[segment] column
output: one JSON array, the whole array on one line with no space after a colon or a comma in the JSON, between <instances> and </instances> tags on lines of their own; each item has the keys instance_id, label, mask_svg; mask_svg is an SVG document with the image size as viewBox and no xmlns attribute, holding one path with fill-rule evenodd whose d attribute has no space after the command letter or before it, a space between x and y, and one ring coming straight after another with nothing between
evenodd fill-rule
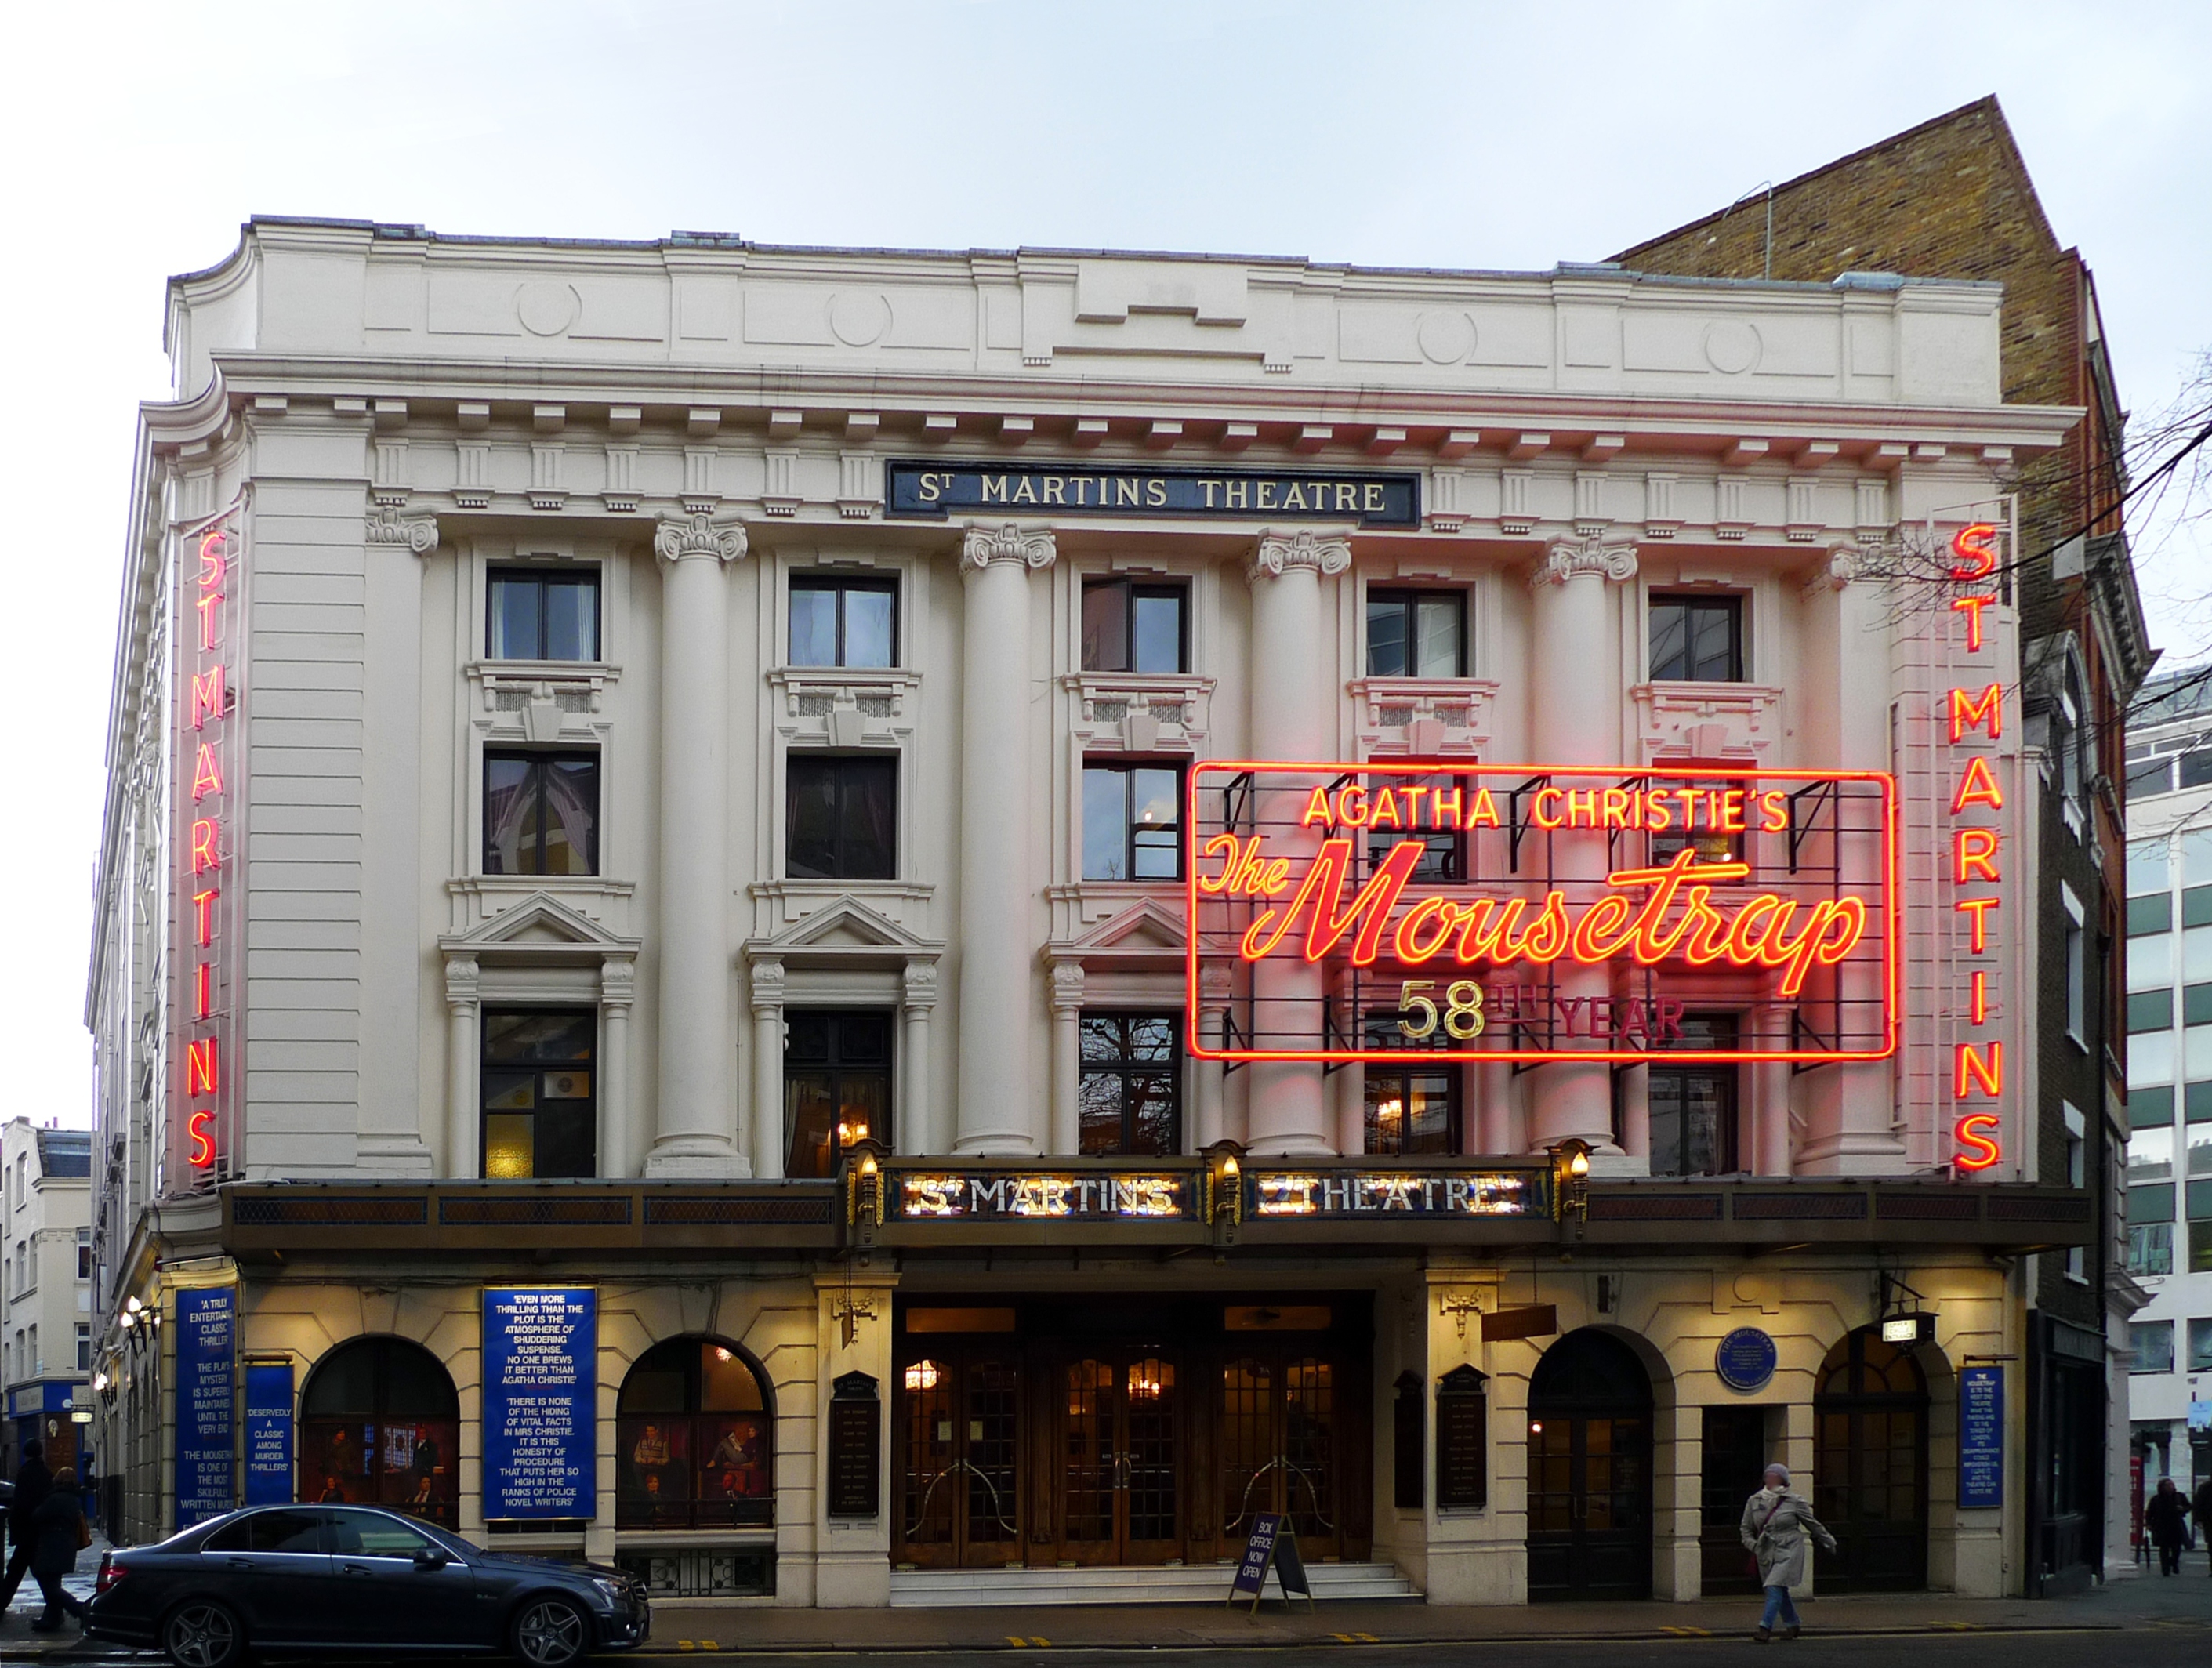
<instances>
[{"instance_id":1,"label":"column","mask_svg":"<svg viewBox=\"0 0 2212 1668\"><path fill-rule=\"evenodd\" d=\"M750 1054L752 1068L751 1121L754 1175L764 1178L783 1178L787 1142L782 1076L784 1036L785 965L780 959L766 959L752 963L750 972L750 996L753 1028Z\"/></svg>"},{"instance_id":2,"label":"column","mask_svg":"<svg viewBox=\"0 0 2212 1668\"><path fill-rule=\"evenodd\" d=\"M1536 764L1619 765L1622 730L1621 640L1616 626L1615 587L1635 577L1638 558L1632 546L1555 540L1532 578L1534 626L1531 734ZM1571 1137L1613 1153L1610 1073L1604 1062L1559 1062L1537 1068L1531 1079L1528 1144L1532 1151ZM1559 881L1602 881L1607 869L1607 842L1601 831L1553 835L1554 875ZM1554 962L1558 995L1565 999L1607 997L1612 988L1608 969Z\"/></svg>"},{"instance_id":3,"label":"column","mask_svg":"<svg viewBox=\"0 0 2212 1668\"><path fill-rule=\"evenodd\" d=\"M1056 551L1052 533L1009 526L966 530L960 563L964 587L962 734L957 1134L953 1150L962 1154L1035 1154L1044 1143L1030 1081L1028 1045L1032 1013L1032 890L1028 870L1030 722L1029 573L1051 565Z\"/></svg>"},{"instance_id":4,"label":"column","mask_svg":"<svg viewBox=\"0 0 2212 1668\"><path fill-rule=\"evenodd\" d=\"M1315 762L1332 752L1328 716L1334 687L1322 671L1325 646L1320 580L1344 574L1352 563L1348 541L1301 530L1290 535L1263 534L1247 571L1252 595L1252 758ZM1261 1154L1323 1154L1335 1151L1339 1131L1331 1116L1318 1062L1260 1062L1249 1066L1249 1145ZM1292 958L1275 957L1254 966L1255 1025L1273 1046L1322 1045L1325 991L1323 969ZM1284 832L1297 826L1298 790L1285 787L1262 798L1263 815L1278 821L1271 839L1288 846Z\"/></svg>"},{"instance_id":5,"label":"column","mask_svg":"<svg viewBox=\"0 0 2212 1668\"><path fill-rule=\"evenodd\" d=\"M1477 1143L1469 1150L1489 1156L1521 1153L1526 1143L1515 1126L1511 1100L1513 1076L1510 1061L1496 1060L1476 1062L1472 1074L1476 1087L1476 1115L1473 1121L1477 1132Z\"/></svg>"},{"instance_id":6,"label":"column","mask_svg":"<svg viewBox=\"0 0 2212 1668\"><path fill-rule=\"evenodd\" d=\"M1846 546L1833 551L1802 592L1798 677L1805 698L1795 703L1802 756L1847 770L1891 769L1887 703L1866 697L1871 653L1887 642L1886 588L1857 580L1863 566L1859 553ZM1906 1147L1893 1123L1890 1061L1871 1061L1819 1067L1803 1074L1798 1091L1807 1128L1792 1159L1793 1174L1903 1174L1908 1166ZM1880 972L1869 962L1855 959L1838 969L1843 995L1855 1014L1878 1011L1881 995ZM1844 858L1848 873L1869 875L1880 872L1879 841L1862 835L1845 842Z\"/></svg>"},{"instance_id":7,"label":"column","mask_svg":"<svg viewBox=\"0 0 2212 1668\"><path fill-rule=\"evenodd\" d=\"M1056 1156L1076 1156L1080 1149L1080 1023L1085 990L1085 969L1079 962L1057 961L1049 967L1052 1018L1052 1089L1049 1153Z\"/></svg>"},{"instance_id":8,"label":"column","mask_svg":"<svg viewBox=\"0 0 2212 1668\"><path fill-rule=\"evenodd\" d=\"M481 1068L477 1036L480 1006L480 967L473 957L449 957L446 965L446 992L448 1011L447 1136L450 1177L470 1179L479 1175L478 1154Z\"/></svg>"},{"instance_id":9,"label":"column","mask_svg":"<svg viewBox=\"0 0 2212 1668\"><path fill-rule=\"evenodd\" d=\"M946 1146L937 1129L930 1090L930 1034L938 994L937 970L933 961L910 960L903 967L902 986L902 1044L901 1060L902 1102L896 1111L894 1134L896 1149L910 1154L939 1154Z\"/></svg>"},{"instance_id":10,"label":"column","mask_svg":"<svg viewBox=\"0 0 2212 1668\"><path fill-rule=\"evenodd\" d=\"M662 703L659 940L659 1132L645 1166L647 1175L730 1176L743 1173L745 1166L734 1137L733 1056L730 1024L727 612L724 569L746 554L746 534L739 527L717 527L704 515L662 521L653 541L662 573Z\"/></svg>"},{"instance_id":11,"label":"column","mask_svg":"<svg viewBox=\"0 0 2212 1668\"><path fill-rule=\"evenodd\" d=\"M629 1022L635 995L635 963L633 959L609 957L601 961L601 1055L599 1074L599 1174L611 1178L635 1176L640 1159L629 1083Z\"/></svg>"},{"instance_id":12,"label":"column","mask_svg":"<svg viewBox=\"0 0 2212 1668\"><path fill-rule=\"evenodd\" d=\"M1335 1125L1335 1150L1343 1155L1357 1155L1365 1152L1365 1106L1364 1066L1358 1062L1340 1064L1333 1073L1325 1074L1325 1081L1333 1090Z\"/></svg>"},{"instance_id":13,"label":"column","mask_svg":"<svg viewBox=\"0 0 2212 1668\"><path fill-rule=\"evenodd\" d=\"M1786 1176L1791 1172L1790 1090L1793 1068L1787 1063L1764 1060L1751 1069L1754 1140L1747 1168L1761 1176ZM1759 1032L1761 1050L1784 1051L1790 1046L1793 1008L1772 1004L1757 1010L1752 1017Z\"/></svg>"},{"instance_id":14,"label":"column","mask_svg":"<svg viewBox=\"0 0 2212 1668\"><path fill-rule=\"evenodd\" d=\"M1194 1123L1184 1143L1185 1151L1199 1152L1227 1137L1226 1074L1220 1062L1187 1057L1187 1076L1194 1099ZM1228 1001L1231 988L1226 965L1212 964L1200 966L1200 1017L1211 1033L1218 1036L1218 1014Z\"/></svg>"},{"instance_id":15,"label":"column","mask_svg":"<svg viewBox=\"0 0 2212 1668\"><path fill-rule=\"evenodd\" d=\"M1631 1156L1644 1160L1647 1168L1650 1154L1650 1065L1638 1063L1622 1068L1620 1093L1622 1151Z\"/></svg>"},{"instance_id":16,"label":"column","mask_svg":"<svg viewBox=\"0 0 2212 1668\"><path fill-rule=\"evenodd\" d=\"M396 519L370 521L373 535L390 527L405 541L373 537L365 550L362 692L361 709L362 805L373 807L405 837L361 842L361 972L363 989L377 992L377 1000L362 1005L356 1168L365 1174L428 1177L440 1166L423 1132L426 1112L416 1073L422 965L412 900L420 894L420 844L411 833L420 824L419 731L421 707L423 567L439 548L435 518ZM405 490L380 487L379 503L404 502ZM380 462L390 442L379 442Z\"/></svg>"}]
</instances>

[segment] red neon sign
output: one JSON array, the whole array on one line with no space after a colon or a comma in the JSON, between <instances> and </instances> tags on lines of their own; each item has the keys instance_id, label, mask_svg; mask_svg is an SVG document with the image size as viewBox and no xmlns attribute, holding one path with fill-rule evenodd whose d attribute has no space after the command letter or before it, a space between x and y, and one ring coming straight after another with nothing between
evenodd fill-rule
<instances>
[{"instance_id":1,"label":"red neon sign","mask_svg":"<svg viewBox=\"0 0 2212 1668\"><path fill-rule=\"evenodd\" d=\"M1894 1050L1898 1011L1897 823L1894 780L1883 773L1699 769L1463 765L1433 761L1345 763L1212 762L1194 767L1188 782L1187 995L1192 1052L1224 1060L1641 1059L1674 1040L1691 1001L1798 1004L1819 1016L1788 1035L1730 1048L1667 1047L1670 1059L1822 1061L1885 1058ZM1269 968L1311 969L1287 992ZM1441 1021L1430 989L1452 997L1455 1025ZM1382 1027L1401 1013L1410 1050Z\"/></svg>"},{"instance_id":2,"label":"red neon sign","mask_svg":"<svg viewBox=\"0 0 2212 1668\"><path fill-rule=\"evenodd\" d=\"M2003 905L2001 892L1965 893L1969 886L2002 885L2002 831L1966 817L2002 812L2006 799L1987 753L1970 751L1963 758L1950 799L1953 912L1967 922L1966 954L1978 960L1992 957ZM1963 1107L1976 1100L2001 1101L2005 1081L2003 1041L1991 1038L1958 1039L1951 1045L1950 1099ZM1978 691L1964 685L1950 687L1943 699L1943 723L1948 744L1954 749L2002 737L2003 685L1990 680ZM1975 1173L1996 1166L2004 1158L2001 1112L1962 1110L1953 1124L1953 1165L1960 1172ZM1970 584L1985 581L1998 569L1998 527L1992 522L1974 522L1959 529L1950 539L1951 579ZM1965 618L1964 649L1968 655L1985 653L1984 611L1997 603L1994 594L1972 594L1953 599L1950 608ZM1968 969L1966 1016L1968 1027L1979 1032L1992 1022L1988 967Z\"/></svg>"},{"instance_id":3,"label":"red neon sign","mask_svg":"<svg viewBox=\"0 0 2212 1668\"><path fill-rule=\"evenodd\" d=\"M234 1047L239 1018L232 996L231 927L218 878L224 867L224 824L233 815L228 793L234 768L235 694L227 654L243 570L237 565L234 530L220 523L198 533L178 555L176 671L179 724L175 756L179 807L174 857L177 892L171 997L176 1105L170 1154L198 1176L211 1172L221 1157L225 1111L236 1094L236 1056L225 1069L224 1055Z\"/></svg>"}]
</instances>

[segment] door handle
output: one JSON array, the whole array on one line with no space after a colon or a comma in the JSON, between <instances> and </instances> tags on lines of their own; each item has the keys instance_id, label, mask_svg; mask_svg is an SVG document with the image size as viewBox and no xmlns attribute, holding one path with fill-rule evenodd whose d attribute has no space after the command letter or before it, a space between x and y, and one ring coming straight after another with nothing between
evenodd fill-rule
<instances>
[{"instance_id":1,"label":"door handle","mask_svg":"<svg viewBox=\"0 0 2212 1668\"><path fill-rule=\"evenodd\" d=\"M351 1574L365 1574L373 1573L369 1567L354 1562L343 1562L340 1567L342 1573Z\"/></svg>"},{"instance_id":2,"label":"door handle","mask_svg":"<svg viewBox=\"0 0 2212 1668\"><path fill-rule=\"evenodd\" d=\"M249 1559L240 1557L233 1557L227 1560L228 1568L235 1570L251 1571L254 1567Z\"/></svg>"}]
</instances>

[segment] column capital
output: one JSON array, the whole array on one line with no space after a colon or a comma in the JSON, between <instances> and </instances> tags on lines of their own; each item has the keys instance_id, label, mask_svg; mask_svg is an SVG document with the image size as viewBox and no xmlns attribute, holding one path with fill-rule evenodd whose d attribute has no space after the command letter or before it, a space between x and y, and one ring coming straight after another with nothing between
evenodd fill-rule
<instances>
[{"instance_id":1,"label":"column capital","mask_svg":"<svg viewBox=\"0 0 2212 1668\"><path fill-rule=\"evenodd\" d=\"M1052 1007L1056 1014L1079 1013L1085 998L1085 971L1082 962L1060 959L1051 963L1049 969Z\"/></svg>"},{"instance_id":2,"label":"column capital","mask_svg":"<svg viewBox=\"0 0 2212 1668\"><path fill-rule=\"evenodd\" d=\"M1247 569L1248 580L1255 581L1262 577L1279 577L1287 571L1313 571L1316 575L1331 576L1345 572L1351 566L1352 554L1347 538L1317 533L1310 528L1299 528L1287 533L1271 531L1262 532Z\"/></svg>"},{"instance_id":3,"label":"column capital","mask_svg":"<svg viewBox=\"0 0 2212 1668\"><path fill-rule=\"evenodd\" d=\"M750 968L750 1003L757 1015L769 1010L780 1009L786 1001L786 968L782 959L771 958L755 960Z\"/></svg>"},{"instance_id":4,"label":"column capital","mask_svg":"<svg viewBox=\"0 0 2212 1668\"><path fill-rule=\"evenodd\" d=\"M628 956L611 956L603 959L601 965L601 1001L604 1007L628 1008L635 1001L636 969L635 958Z\"/></svg>"},{"instance_id":5,"label":"column capital","mask_svg":"<svg viewBox=\"0 0 2212 1668\"><path fill-rule=\"evenodd\" d=\"M398 505L386 503L379 513L365 519L364 542L372 545L385 545L405 548L418 556L427 556L437 548L439 541L438 524L434 516L402 519Z\"/></svg>"},{"instance_id":6,"label":"column capital","mask_svg":"<svg viewBox=\"0 0 2212 1668\"><path fill-rule=\"evenodd\" d=\"M687 517L664 517L659 520L653 539L654 555L663 563L672 564L688 557L710 557L728 565L747 556L750 540L742 525L715 526L710 514L700 514Z\"/></svg>"},{"instance_id":7,"label":"column capital","mask_svg":"<svg viewBox=\"0 0 2212 1668\"><path fill-rule=\"evenodd\" d=\"M1634 544L1561 539L1552 540L1529 581L1533 589L1547 584L1564 584L1577 577L1593 576L1613 582L1624 582L1635 577L1638 570L1638 552Z\"/></svg>"},{"instance_id":8,"label":"column capital","mask_svg":"<svg viewBox=\"0 0 2212 1668\"><path fill-rule=\"evenodd\" d=\"M447 956L445 971L446 996L449 1007L460 1007L475 1004L480 1000L480 965L474 956Z\"/></svg>"},{"instance_id":9,"label":"column capital","mask_svg":"<svg viewBox=\"0 0 2212 1668\"><path fill-rule=\"evenodd\" d=\"M965 527L960 560L962 572L982 571L994 563L1016 563L1032 569L1050 566L1056 558L1056 540L1051 529L1026 528L1011 521L994 529L971 523Z\"/></svg>"},{"instance_id":10,"label":"column capital","mask_svg":"<svg viewBox=\"0 0 2212 1668\"><path fill-rule=\"evenodd\" d=\"M1830 545L1826 557L1810 571L1802 587L1802 594L1809 600L1826 591L1839 591L1873 571L1878 558L1878 551L1863 547L1857 541L1837 541Z\"/></svg>"},{"instance_id":11,"label":"column capital","mask_svg":"<svg viewBox=\"0 0 2212 1668\"><path fill-rule=\"evenodd\" d=\"M939 992L938 970L934 961L909 960L904 965L902 976L902 1007L910 1014L932 1008L937 1004Z\"/></svg>"}]
</instances>

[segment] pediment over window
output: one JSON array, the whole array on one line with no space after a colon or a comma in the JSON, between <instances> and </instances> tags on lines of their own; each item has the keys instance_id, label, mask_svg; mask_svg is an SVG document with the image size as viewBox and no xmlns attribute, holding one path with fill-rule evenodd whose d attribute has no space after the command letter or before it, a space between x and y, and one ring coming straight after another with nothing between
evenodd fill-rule
<instances>
[{"instance_id":1,"label":"pediment over window","mask_svg":"<svg viewBox=\"0 0 2212 1668\"><path fill-rule=\"evenodd\" d=\"M779 934L748 941L744 952L750 960L779 959L799 965L813 959L826 962L900 962L915 959L936 959L945 947L940 941L922 938L855 897L840 895L813 910Z\"/></svg>"},{"instance_id":2,"label":"pediment over window","mask_svg":"<svg viewBox=\"0 0 2212 1668\"><path fill-rule=\"evenodd\" d=\"M1046 959L1049 961L1078 961L1092 967L1146 967L1182 965L1188 942L1182 915L1149 898L1140 898L1079 938L1047 946Z\"/></svg>"},{"instance_id":3,"label":"pediment over window","mask_svg":"<svg viewBox=\"0 0 2212 1668\"><path fill-rule=\"evenodd\" d=\"M563 960L636 956L641 941L611 934L603 926L546 892L538 892L522 898L464 934L443 936L439 944L446 955L473 955L483 959Z\"/></svg>"}]
</instances>

